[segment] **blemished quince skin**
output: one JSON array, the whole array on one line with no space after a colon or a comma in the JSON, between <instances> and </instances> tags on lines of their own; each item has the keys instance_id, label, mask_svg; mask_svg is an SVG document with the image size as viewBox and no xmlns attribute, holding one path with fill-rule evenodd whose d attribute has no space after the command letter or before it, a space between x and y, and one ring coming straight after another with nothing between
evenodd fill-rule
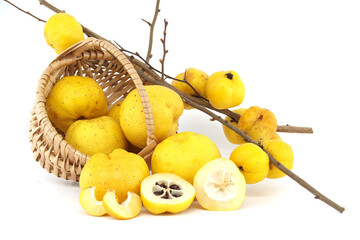
<instances>
[{"instance_id":1,"label":"blemished quince skin","mask_svg":"<svg viewBox=\"0 0 360 240\"><path fill-rule=\"evenodd\" d=\"M174 173L187 181L193 183L194 174L206 163L221 156L218 148L214 142L206 136L192 132L182 132L169 137L155 147L151 160L151 168L153 173Z\"/></svg>"},{"instance_id":2,"label":"blemished quince skin","mask_svg":"<svg viewBox=\"0 0 360 240\"><path fill-rule=\"evenodd\" d=\"M205 97L207 80L209 76L204 72L195 68L188 68L182 73L178 74L175 78L175 79L184 80L184 77L189 84L180 81L174 80L171 83L171 85L183 92L190 95L194 96L198 95L195 93L197 92L200 96ZM193 109L193 107L185 103L184 104L184 108L187 109ZM190 84L194 89L193 89L188 85ZM196 92L194 90L195 88Z\"/></svg>"},{"instance_id":3,"label":"blemished quince skin","mask_svg":"<svg viewBox=\"0 0 360 240\"><path fill-rule=\"evenodd\" d=\"M263 145L264 149L278 161L290 170L292 170L294 163L294 155L291 146L287 143L281 140L267 140L263 142ZM274 179L283 177L287 174L284 173L271 163L270 162L269 172L267 176L267 178Z\"/></svg>"},{"instance_id":4,"label":"blemished quince skin","mask_svg":"<svg viewBox=\"0 0 360 240\"><path fill-rule=\"evenodd\" d=\"M77 120L82 119L90 119L105 115L107 111L107 99L102 89L96 81L89 77L75 76L68 76L61 79L53 86L52 90L47 99L46 104L46 111L51 122L65 134L70 125Z\"/></svg>"},{"instance_id":5,"label":"blemished quince skin","mask_svg":"<svg viewBox=\"0 0 360 240\"><path fill-rule=\"evenodd\" d=\"M261 142L265 140L279 137L275 135L277 128L277 120L274 114L270 110L256 106L252 106L245 111L242 115L238 123L238 127L248 135L252 139L256 142Z\"/></svg>"},{"instance_id":6,"label":"blemished quince skin","mask_svg":"<svg viewBox=\"0 0 360 240\"><path fill-rule=\"evenodd\" d=\"M107 213L115 218L125 220L133 218L137 216L140 212L142 207L142 203L141 199L139 195L133 192L129 192L128 191L126 200L120 203L118 202L115 190L108 190L105 194L102 201L103 206Z\"/></svg>"},{"instance_id":7,"label":"blemished quince skin","mask_svg":"<svg viewBox=\"0 0 360 240\"><path fill-rule=\"evenodd\" d=\"M84 166L81 172L79 181L80 189L82 190L91 187L96 187L95 193L96 199L100 201L108 190L115 190L119 202L125 201L128 192L133 192L140 195L140 185L142 180L150 174L148 166L144 159L134 153L130 153L122 149L116 149L108 155L102 153L98 153L91 156Z\"/></svg>"},{"instance_id":8,"label":"blemished quince skin","mask_svg":"<svg viewBox=\"0 0 360 240\"><path fill-rule=\"evenodd\" d=\"M178 128L178 121L184 110L184 105L180 96L174 91L166 87L157 85L147 85L145 88L150 102L154 123L155 135L159 143L170 136L174 135ZM120 125L126 137L130 143L139 148L144 148L147 143L147 130L144 111L143 110L143 106L137 89L133 89L126 97L122 103L120 109Z\"/></svg>"},{"instance_id":9,"label":"blemished quince skin","mask_svg":"<svg viewBox=\"0 0 360 240\"><path fill-rule=\"evenodd\" d=\"M269 159L267 154L258 146L252 143L244 143L234 149L231 153L230 158L237 166L241 172L244 176L247 184L252 184L257 183L263 180L267 177L269 170Z\"/></svg>"},{"instance_id":10,"label":"blemished quince skin","mask_svg":"<svg viewBox=\"0 0 360 240\"><path fill-rule=\"evenodd\" d=\"M223 125L223 131L227 139L230 143L239 145L245 143L247 142L238 134L234 131L227 127L228 126ZM228 116L226 116L225 119L226 120L235 127L239 128L240 130L238 122L237 122L233 120ZM241 117L247 109L248 108L241 108L239 109L231 110L234 112L240 114ZM272 139L282 140L281 139L281 137L276 133L275 132L271 138Z\"/></svg>"},{"instance_id":11,"label":"blemished quince skin","mask_svg":"<svg viewBox=\"0 0 360 240\"><path fill-rule=\"evenodd\" d=\"M55 49L56 53L60 54L62 52L69 47L78 42L84 39L84 36L82 27L77 21L74 17L66 13L57 13L50 17L47 21L44 28L44 36L46 41L49 46Z\"/></svg>"},{"instance_id":12,"label":"blemished quince skin","mask_svg":"<svg viewBox=\"0 0 360 240\"><path fill-rule=\"evenodd\" d=\"M245 87L237 72L230 70L232 71L222 71L214 73L209 77L206 86L206 97L214 108L221 109L225 109L238 106L243 102L245 95Z\"/></svg>"},{"instance_id":13,"label":"blemished quince skin","mask_svg":"<svg viewBox=\"0 0 360 240\"><path fill-rule=\"evenodd\" d=\"M108 116L103 116L95 118L84 120L78 120L71 125L68 129L65 136L65 140L76 149L87 155L91 156L98 153L110 154L114 150L118 148L127 149L128 144L126 139L121 129L119 122Z\"/></svg>"},{"instance_id":14,"label":"blemished quince skin","mask_svg":"<svg viewBox=\"0 0 360 240\"><path fill-rule=\"evenodd\" d=\"M174 213L178 213L188 209L195 197L195 189L192 184L183 179L175 174L171 173L157 173L149 176L144 179L141 184L141 197L144 205L146 209L150 212L154 214L159 214L167 212Z\"/></svg>"},{"instance_id":15,"label":"blemished quince skin","mask_svg":"<svg viewBox=\"0 0 360 240\"><path fill-rule=\"evenodd\" d=\"M202 207L208 210L219 211L229 211L238 209L244 200L246 192L246 180L233 161L225 158L218 158L207 163L198 170L194 178L194 184L197 200Z\"/></svg>"}]
</instances>

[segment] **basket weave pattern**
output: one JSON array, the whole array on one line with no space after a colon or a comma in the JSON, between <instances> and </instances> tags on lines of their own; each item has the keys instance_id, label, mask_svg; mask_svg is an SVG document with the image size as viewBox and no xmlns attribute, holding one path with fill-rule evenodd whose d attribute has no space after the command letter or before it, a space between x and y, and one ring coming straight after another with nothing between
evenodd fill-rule
<instances>
[{"instance_id":1,"label":"basket weave pattern","mask_svg":"<svg viewBox=\"0 0 360 240\"><path fill-rule=\"evenodd\" d=\"M93 38L87 38L66 50L57 57L44 71L38 83L34 107L31 112L31 116L29 132L30 141L35 160L38 161L43 168L59 177L69 180L78 181L82 168L90 157L73 148L65 141L64 134L53 126L48 117L45 107L46 100L56 82L66 76L86 76L94 79L102 88L107 98L108 110L115 104L123 100L130 91L136 88L139 92L144 110L148 136L147 142L147 146L138 154L143 157L148 161L152 151L157 143L154 133L154 124L150 104L142 81L138 75L134 67L124 54L114 46L108 42Z\"/></svg>"}]
</instances>

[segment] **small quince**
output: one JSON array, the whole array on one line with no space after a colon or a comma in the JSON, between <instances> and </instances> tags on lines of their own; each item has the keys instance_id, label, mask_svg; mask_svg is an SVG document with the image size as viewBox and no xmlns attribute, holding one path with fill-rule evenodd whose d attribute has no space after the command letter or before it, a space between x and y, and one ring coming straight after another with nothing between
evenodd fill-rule
<instances>
[{"instance_id":1,"label":"small quince","mask_svg":"<svg viewBox=\"0 0 360 240\"><path fill-rule=\"evenodd\" d=\"M263 142L263 146L266 151L270 153L273 157L287 168L290 170L292 170L294 162L294 157L292 149L290 145L285 142L281 140L267 140ZM287 174L284 173L271 163L270 162L269 174L268 172L267 178L274 179L283 177Z\"/></svg>"},{"instance_id":2,"label":"small quince","mask_svg":"<svg viewBox=\"0 0 360 240\"><path fill-rule=\"evenodd\" d=\"M206 87L207 80L209 76L204 72L195 68L187 68L184 73L182 73L178 74L175 78L180 80L184 80L185 77L187 79L186 80L189 84L180 81L174 80L172 81L171 85L183 92L190 95L195 96L196 96L196 92L200 95L200 96L205 97ZM187 109L192 109L193 107L185 103L184 104L184 108ZM188 85L190 84L193 88L192 88ZM195 93L194 88L196 91Z\"/></svg>"},{"instance_id":3,"label":"small quince","mask_svg":"<svg viewBox=\"0 0 360 240\"><path fill-rule=\"evenodd\" d=\"M238 106L243 102L245 95L245 87L243 83L238 74L234 71L221 71L213 74L209 77L207 82L206 89L206 97L214 108L221 109L225 109Z\"/></svg>"},{"instance_id":4,"label":"small quince","mask_svg":"<svg viewBox=\"0 0 360 240\"><path fill-rule=\"evenodd\" d=\"M267 177L269 170L269 159L267 154L258 146L252 143L244 143L239 146L233 150L230 156L230 160L234 161L234 162L240 170L244 176L247 184L252 184L257 183L263 180Z\"/></svg>"},{"instance_id":5,"label":"small quince","mask_svg":"<svg viewBox=\"0 0 360 240\"><path fill-rule=\"evenodd\" d=\"M151 161L151 168L153 173L173 173L192 183L195 174L204 164L212 160L220 157L220 151L213 141L210 140L207 136L191 132L181 132L166 139L155 147Z\"/></svg>"},{"instance_id":6,"label":"small quince","mask_svg":"<svg viewBox=\"0 0 360 240\"><path fill-rule=\"evenodd\" d=\"M153 116L155 133L156 138L160 142L170 136L176 134L178 126L178 121L184 110L184 105L180 96L174 91L166 87L157 85L147 85L145 87L151 106ZM126 97L122 103L120 109L120 125L126 137L131 144L139 148L144 148L147 144L147 129L143 107L138 91L139 90L133 89Z\"/></svg>"},{"instance_id":7,"label":"small quince","mask_svg":"<svg viewBox=\"0 0 360 240\"><path fill-rule=\"evenodd\" d=\"M74 17L66 13L57 13L50 17L46 23L44 29L44 36L46 41L48 45L55 49L56 53L59 54L69 47L78 42L84 39L84 36L82 27L77 21Z\"/></svg>"},{"instance_id":8,"label":"small quince","mask_svg":"<svg viewBox=\"0 0 360 240\"><path fill-rule=\"evenodd\" d=\"M71 125L68 129L65 136L65 140L76 149L87 155L91 156L98 153L110 154L114 150L118 148L127 149L127 141L120 126L119 122L110 117L106 116L85 120L78 120Z\"/></svg>"},{"instance_id":9,"label":"small quince","mask_svg":"<svg viewBox=\"0 0 360 240\"><path fill-rule=\"evenodd\" d=\"M277 120L274 114L270 110L258 107L259 106L252 106L245 111L242 115L238 123L239 128L243 131L252 139L256 142L261 142L268 139L271 139L276 132L277 128Z\"/></svg>"}]
</instances>

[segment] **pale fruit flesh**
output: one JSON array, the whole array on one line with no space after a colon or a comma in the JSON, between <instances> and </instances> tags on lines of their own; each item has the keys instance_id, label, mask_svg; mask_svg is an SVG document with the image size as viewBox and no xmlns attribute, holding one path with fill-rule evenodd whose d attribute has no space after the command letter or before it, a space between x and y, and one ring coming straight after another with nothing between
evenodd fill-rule
<instances>
[{"instance_id":1,"label":"pale fruit flesh","mask_svg":"<svg viewBox=\"0 0 360 240\"><path fill-rule=\"evenodd\" d=\"M102 201L98 201L95 196L95 187L90 187L81 191L79 196L79 200L82 207L87 213L93 216L101 216L106 214L106 210L104 208L102 204Z\"/></svg>"},{"instance_id":2,"label":"pale fruit flesh","mask_svg":"<svg viewBox=\"0 0 360 240\"><path fill-rule=\"evenodd\" d=\"M196 174L194 180L194 184L196 191L196 198L201 206L207 210L222 211L226 211L235 210L239 208L245 198L246 186L246 182L244 177L235 164L235 163L228 159L220 158L212 161L204 165Z\"/></svg>"},{"instance_id":3,"label":"pale fruit flesh","mask_svg":"<svg viewBox=\"0 0 360 240\"><path fill-rule=\"evenodd\" d=\"M195 197L195 189L191 184L180 177L174 174L170 173L157 173L159 174L154 174L144 179L141 185L141 197L144 205L146 209L150 212L154 214L159 214L167 212L172 213L176 213L181 212L185 210L190 206L193 201Z\"/></svg>"},{"instance_id":4,"label":"pale fruit flesh","mask_svg":"<svg viewBox=\"0 0 360 240\"><path fill-rule=\"evenodd\" d=\"M126 200L119 204L114 190L108 190L104 197L102 201L103 205L104 208L109 215L114 217L118 219L130 219L135 217L140 213L142 206L142 202L140 196L135 193L131 192L128 192L128 196L127 196Z\"/></svg>"}]
</instances>

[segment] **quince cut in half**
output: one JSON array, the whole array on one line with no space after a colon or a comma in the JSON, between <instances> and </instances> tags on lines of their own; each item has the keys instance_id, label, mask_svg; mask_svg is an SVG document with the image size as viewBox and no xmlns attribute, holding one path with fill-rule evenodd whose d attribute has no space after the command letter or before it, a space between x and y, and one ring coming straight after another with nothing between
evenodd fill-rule
<instances>
[{"instance_id":1,"label":"quince cut in half","mask_svg":"<svg viewBox=\"0 0 360 240\"><path fill-rule=\"evenodd\" d=\"M173 213L177 213L186 210L190 206L194 199L195 195L195 189L192 184L175 174L171 173L159 173L148 176L144 179L141 184L141 197L144 205L146 209L150 212L154 214L159 214L167 212Z\"/></svg>"},{"instance_id":2,"label":"quince cut in half","mask_svg":"<svg viewBox=\"0 0 360 240\"><path fill-rule=\"evenodd\" d=\"M245 198L246 186L246 182L244 177L233 161L223 158L218 158L207 163L199 169L194 178L194 184L196 191L196 198L201 206L207 210L220 211L226 211L235 210L239 208Z\"/></svg>"},{"instance_id":3,"label":"quince cut in half","mask_svg":"<svg viewBox=\"0 0 360 240\"><path fill-rule=\"evenodd\" d=\"M121 203L118 202L115 192L115 190L108 190L104 196L102 202L104 208L109 215L114 217L118 219L130 219L136 217L140 212L142 207L142 203L141 199L139 195L133 192L128 192L127 195L128 193L126 200Z\"/></svg>"},{"instance_id":4,"label":"quince cut in half","mask_svg":"<svg viewBox=\"0 0 360 240\"><path fill-rule=\"evenodd\" d=\"M82 207L87 213L93 216L101 216L106 214L106 211L102 204L102 201L98 201L95 196L95 187L89 187L80 191L79 200Z\"/></svg>"}]
</instances>

